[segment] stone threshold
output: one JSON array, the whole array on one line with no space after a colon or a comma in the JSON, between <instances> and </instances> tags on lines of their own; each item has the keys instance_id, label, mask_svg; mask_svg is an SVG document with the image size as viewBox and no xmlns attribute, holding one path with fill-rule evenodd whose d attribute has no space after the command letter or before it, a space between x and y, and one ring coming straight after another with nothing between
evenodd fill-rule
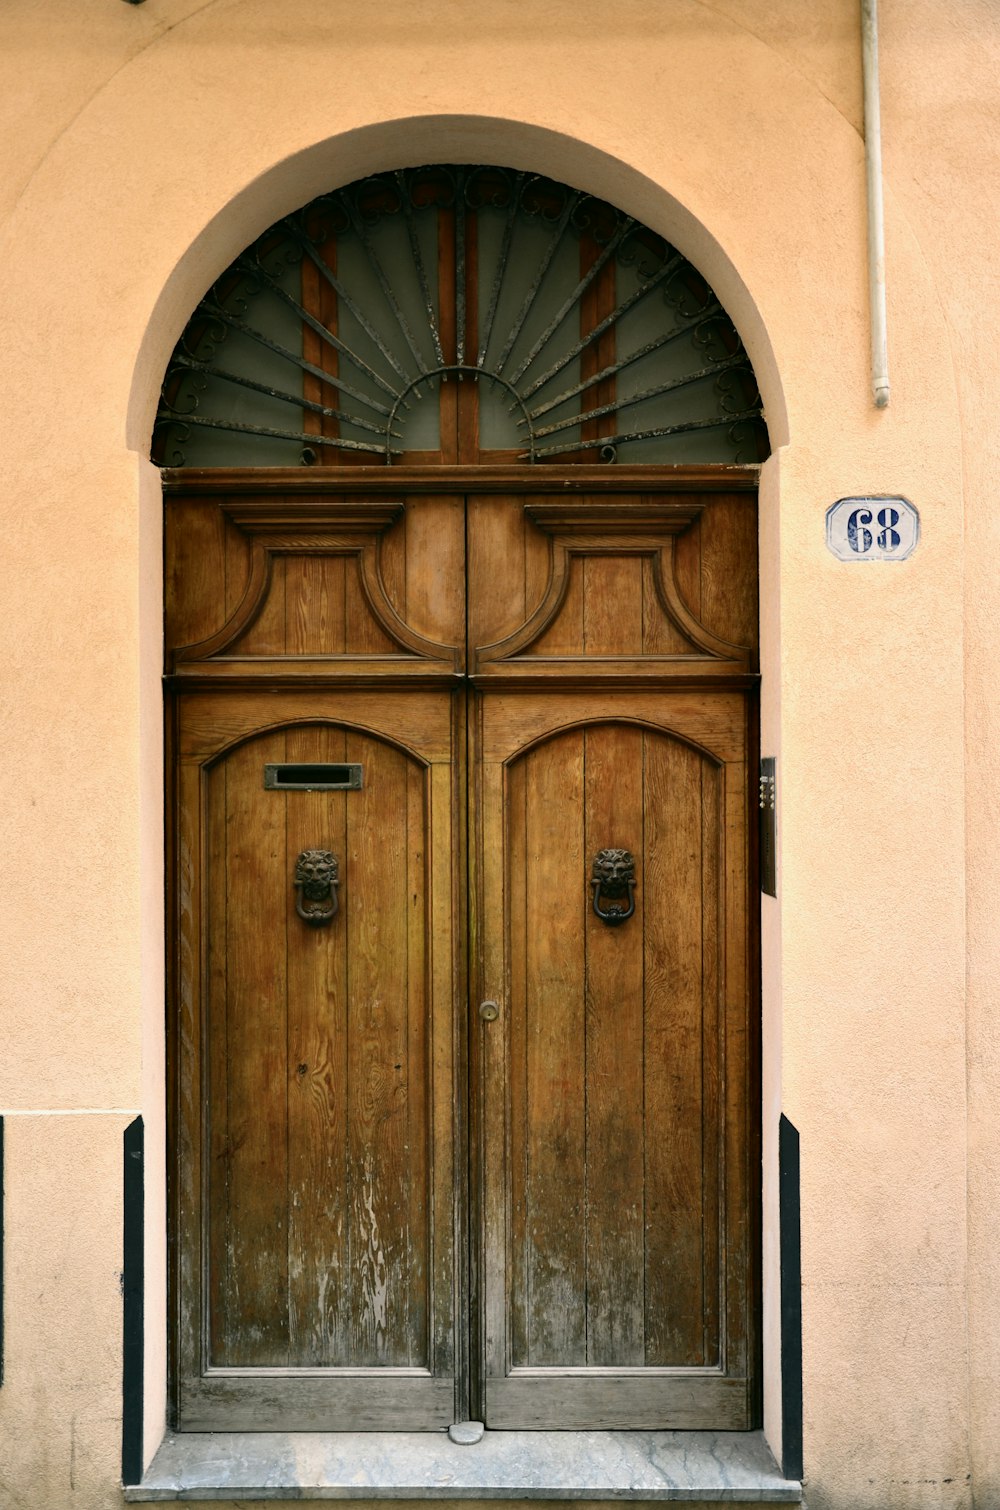
<instances>
[{"instance_id":1,"label":"stone threshold","mask_svg":"<svg viewBox=\"0 0 1000 1510\"><path fill-rule=\"evenodd\" d=\"M124 1487L125 1501L382 1500L420 1499L489 1500L685 1501L692 1505L726 1502L772 1505L801 1502L801 1484L782 1477L761 1432L649 1431L528 1432L488 1431L475 1445L454 1444L445 1433L168 1433L140 1484Z\"/></svg>"}]
</instances>

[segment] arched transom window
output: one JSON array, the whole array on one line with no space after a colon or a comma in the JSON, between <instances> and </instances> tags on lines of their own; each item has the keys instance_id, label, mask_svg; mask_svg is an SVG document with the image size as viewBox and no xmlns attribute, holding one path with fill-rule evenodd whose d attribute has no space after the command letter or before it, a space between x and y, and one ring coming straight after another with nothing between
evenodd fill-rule
<instances>
[{"instance_id":1,"label":"arched transom window","mask_svg":"<svg viewBox=\"0 0 1000 1510\"><path fill-rule=\"evenodd\" d=\"M379 174L325 195L269 228L229 266L201 301L170 358L155 428L153 459L163 466L267 466L393 463L749 462L767 455L767 437L752 368L735 328L701 274L663 238L616 208L561 183L503 167L441 165Z\"/></svg>"}]
</instances>

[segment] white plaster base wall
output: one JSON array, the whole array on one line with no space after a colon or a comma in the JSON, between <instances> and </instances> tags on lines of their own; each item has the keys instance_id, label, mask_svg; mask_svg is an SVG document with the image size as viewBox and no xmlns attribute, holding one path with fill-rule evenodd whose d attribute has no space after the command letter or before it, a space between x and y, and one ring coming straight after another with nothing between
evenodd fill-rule
<instances>
[{"instance_id":1,"label":"white plaster base wall","mask_svg":"<svg viewBox=\"0 0 1000 1510\"><path fill-rule=\"evenodd\" d=\"M210 282L257 231L317 193L375 170L432 160L496 160L549 173L611 199L673 239L713 284L743 334L761 382L776 452L761 478L762 742L779 760L780 890L763 908L765 1417L771 1444L781 1446L774 1126L782 1109L801 1133L807 1496L812 1510L965 1506L1000 1497L998 1314L997 938L996 518L998 335L991 211L998 194L997 15L979 0L883 0L883 65L892 404L876 415L869 391L857 5L780 3L619 0L598 22L568 0L526 8L512 0L392 0L361 10L343 0L149 0L145 5L8 2L0 26L9 87L0 97L9 168L0 187L5 294L0 309L1 502L4 512L2 745L10 771L3 811L0 1111L7 1113L6 1372L0 1395L0 1483L11 1504L30 1510L119 1506L121 1130L140 1108L148 1130L146 1455L162 1430L165 1403L161 771L159 752L159 506L155 472L144 462L162 367L189 312ZM921 510L922 542L905 565L842 565L824 549L823 514L837 496L900 491ZM54 855L71 882L48 886Z\"/></svg>"}]
</instances>

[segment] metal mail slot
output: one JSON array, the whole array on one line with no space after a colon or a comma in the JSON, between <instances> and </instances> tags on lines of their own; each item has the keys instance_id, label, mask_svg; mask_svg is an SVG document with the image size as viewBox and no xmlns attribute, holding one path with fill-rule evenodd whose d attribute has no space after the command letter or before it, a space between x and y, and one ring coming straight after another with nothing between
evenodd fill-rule
<instances>
[{"instance_id":1,"label":"metal mail slot","mask_svg":"<svg viewBox=\"0 0 1000 1510\"><path fill-rule=\"evenodd\" d=\"M362 764L310 763L284 764L266 764L264 770L264 788L270 790L322 791L327 790L356 790L362 787Z\"/></svg>"}]
</instances>

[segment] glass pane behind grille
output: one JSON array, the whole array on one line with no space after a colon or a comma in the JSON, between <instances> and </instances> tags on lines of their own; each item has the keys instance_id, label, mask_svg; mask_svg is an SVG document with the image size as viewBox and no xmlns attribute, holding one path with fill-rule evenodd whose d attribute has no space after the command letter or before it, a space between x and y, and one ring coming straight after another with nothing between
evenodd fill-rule
<instances>
[{"instance_id":1,"label":"glass pane behind grille","mask_svg":"<svg viewBox=\"0 0 1000 1510\"><path fill-rule=\"evenodd\" d=\"M448 434L475 435L479 450L525 462L747 462L768 454L766 431L751 365L733 324L697 271L661 237L618 210L565 185L506 168L444 165L375 176L324 196L270 229L238 258L201 301L167 367L154 438L153 459L166 466L247 466L477 459L448 453Z\"/></svg>"}]
</instances>

